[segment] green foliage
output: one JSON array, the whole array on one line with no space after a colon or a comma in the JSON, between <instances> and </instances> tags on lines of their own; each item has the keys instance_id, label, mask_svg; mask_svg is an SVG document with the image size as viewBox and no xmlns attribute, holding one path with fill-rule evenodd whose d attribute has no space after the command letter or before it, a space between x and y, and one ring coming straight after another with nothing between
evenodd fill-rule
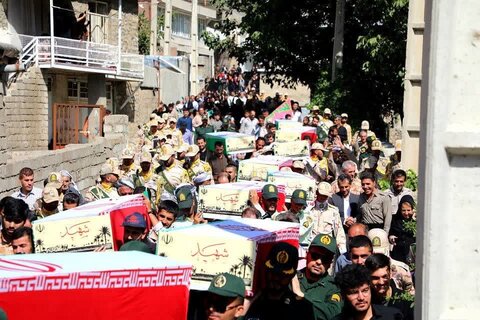
<instances>
[{"instance_id":1,"label":"green foliage","mask_svg":"<svg viewBox=\"0 0 480 320\"><path fill-rule=\"evenodd\" d=\"M387 179L383 178L379 180L378 183L380 190L384 191L390 188L390 181Z\"/></svg>"},{"instance_id":2,"label":"green foliage","mask_svg":"<svg viewBox=\"0 0 480 320\"><path fill-rule=\"evenodd\" d=\"M144 55L148 55L150 51L150 31L151 33L150 23L143 12L139 15L138 26L138 39L139 53Z\"/></svg>"},{"instance_id":3,"label":"green foliage","mask_svg":"<svg viewBox=\"0 0 480 320\"><path fill-rule=\"evenodd\" d=\"M399 293L397 293L393 296L387 299L387 300L395 302L397 301L401 301L410 302L410 308L414 308L415 302L415 296L410 293L407 291L403 291Z\"/></svg>"},{"instance_id":4,"label":"green foliage","mask_svg":"<svg viewBox=\"0 0 480 320\"><path fill-rule=\"evenodd\" d=\"M414 170L409 169L406 173L407 173L407 179L405 185L405 186L413 191L416 191L418 188L418 177Z\"/></svg>"},{"instance_id":5,"label":"green foliage","mask_svg":"<svg viewBox=\"0 0 480 320\"><path fill-rule=\"evenodd\" d=\"M403 226L405 230L406 231L410 232L415 238L416 236L417 228L417 224L416 220L412 219L413 220L407 220L403 221Z\"/></svg>"}]
</instances>

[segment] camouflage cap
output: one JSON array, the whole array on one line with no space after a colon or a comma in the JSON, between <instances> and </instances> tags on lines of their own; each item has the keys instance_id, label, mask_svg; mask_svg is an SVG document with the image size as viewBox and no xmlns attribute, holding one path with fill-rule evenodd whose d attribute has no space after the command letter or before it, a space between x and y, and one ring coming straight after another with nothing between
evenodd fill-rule
<instances>
[{"instance_id":1,"label":"camouflage cap","mask_svg":"<svg viewBox=\"0 0 480 320\"><path fill-rule=\"evenodd\" d=\"M179 209L187 209L192 207L193 203L193 197L191 189L192 187L188 185L184 185L186 186L179 187L175 192L175 193L177 200Z\"/></svg>"},{"instance_id":2,"label":"camouflage cap","mask_svg":"<svg viewBox=\"0 0 480 320\"><path fill-rule=\"evenodd\" d=\"M245 285L243 280L237 276L227 273L222 273L215 276L212 280L208 289L208 293L209 292L225 297L238 297L245 298Z\"/></svg>"},{"instance_id":3,"label":"camouflage cap","mask_svg":"<svg viewBox=\"0 0 480 320\"><path fill-rule=\"evenodd\" d=\"M62 185L62 181L61 174L58 172L52 172L48 175L47 179L47 183L53 186L57 189L61 189L60 188Z\"/></svg>"},{"instance_id":4,"label":"camouflage cap","mask_svg":"<svg viewBox=\"0 0 480 320\"><path fill-rule=\"evenodd\" d=\"M272 184L267 184L263 187L262 192L262 197L267 200L272 199L278 199L278 190L276 186Z\"/></svg>"},{"instance_id":5,"label":"camouflage cap","mask_svg":"<svg viewBox=\"0 0 480 320\"><path fill-rule=\"evenodd\" d=\"M184 155L187 157L192 157L196 155L200 152L198 145L192 144L194 145L190 145L186 154Z\"/></svg>"},{"instance_id":6,"label":"camouflage cap","mask_svg":"<svg viewBox=\"0 0 480 320\"><path fill-rule=\"evenodd\" d=\"M310 249L312 247L321 247L326 249L334 254L336 253L337 246L335 238L334 238L327 234L318 234L312 241L310 245Z\"/></svg>"},{"instance_id":7,"label":"camouflage cap","mask_svg":"<svg viewBox=\"0 0 480 320\"><path fill-rule=\"evenodd\" d=\"M164 144L161 148L159 154L159 159L163 161L167 161L171 156L175 155L175 151L172 146L171 146L168 144Z\"/></svg>"},{"instance_id":8,"label":"camouflage cap","mask_svg":"<svg viewBox=\"0 0 480 320\"><path fill-rule=\"evenodd\" d=\"M382 145L381 141L377 139L372 142L372 148L371 146L372 151L374 151L378 150L378 151L382 150Z\"/></svg>"},{"instance_id":9,"label":"camouflage cap","mask_svg":"<svg viewBox=\"0 0 480 320\"><path fill-rule=\"evenodd\" d=\"M42 192L42 198L45 203L51 203L57 201L59 201L59 195L56 186L52 184L48 183L44 188Z\"/></svg>"},{"instance_id":10,"label":"camouflage cap","mask_svg":"<svg viewBox=\"0 0 480 320\"><path fill-rule=\"evenodd\" d=\"M317 187L317 192L321 195L327 196L331 196L331 194L332 188L330 184L326 182L320 182Z\"/></svg>"},{"instance_id":11,"label":"camouflage cap","mask_svg":"<svg viewBox=\"0 0 480 320\"><path fill-rule=\"evenodd\" d=\"M301 189L296 189L292 194L291 198L291 202L293 202L297 204L305 205L307 204L306 199L307 195L306 191L305 191Z\"/></svg>"},{"instance_id":12,"label":"camouflage cap","mask_svg":"<svg viewBox=\"0 0 480 320\"><path fill-rule=\"evenodd\" d=\"M288 243L284 242L277 242L272 248L269 253L265 266L269 269L277 272L281 272L288 275L294 275L296 271L298 264L298 249L292 245Z\"/></svg>"}]
</instances>

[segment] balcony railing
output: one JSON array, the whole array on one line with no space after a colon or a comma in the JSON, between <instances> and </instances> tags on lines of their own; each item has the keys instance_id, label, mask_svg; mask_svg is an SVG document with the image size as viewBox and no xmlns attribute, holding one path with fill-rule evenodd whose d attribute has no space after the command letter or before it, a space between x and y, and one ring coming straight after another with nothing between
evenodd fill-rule
<instances>
[{"instance_id":1,"label":"balcony railing","mask_svg":"<svg viewBox=\"0 0 480 320\"><path fill-rule=\"evenodd\" d=\"M41 68L53 68L73 70L100 73L117 77L129 78L141 80L144 75L143 56L134 54L119 54L117 46L86 41L82 41L65 38L53 37L53 48L51 44L52 37L35 37L20 35L20 37L23 47L21 58L22 62L28 66L34 64Z\"/></svg>"}]
</instances>

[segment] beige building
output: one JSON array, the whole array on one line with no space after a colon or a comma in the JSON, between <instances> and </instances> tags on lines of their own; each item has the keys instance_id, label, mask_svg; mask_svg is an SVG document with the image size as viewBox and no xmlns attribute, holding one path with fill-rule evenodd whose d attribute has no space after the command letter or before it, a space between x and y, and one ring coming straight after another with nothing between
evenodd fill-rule
<instances>
[{"instance_id":1,"label":"beige building","mask_svg":"<svg viewBox=\"0 0 480 320\"><path fill-rule=\"evenodd\" d=\"M425 26L425 0L411 0L409 4L408 30L407 37L405 86L404 101L404 113L402 139L402 166L407 169L412 169L418 173L419 151L420 121L421 92L422 86L422 65L423 43L423 38Z\"/></svg>"},{"instance_id":2,"label":"beige building","mask_svg":"<svg viewBox=\"0 0 480 320\"><path fill-rule=\"evenodd\" d=\"M179 56L183 56L188 58L189 64L189 90L190 94L194 94L198 93L205 83L206 78L213 76L214 60L214 52L207 47L201 39L202 32L206 30L207 26L212 20L216 19L216 10L208 0L192 0L188 1L180 0L163 0L153 1L150 0L146 1L139 1L139 11L144 12L146 17L151 21L151 29L152 35L150 38L151 44L150 55ZM158 19L161 21L159 29L157 23L152 22Z\"/></svg>"}]
</instances>

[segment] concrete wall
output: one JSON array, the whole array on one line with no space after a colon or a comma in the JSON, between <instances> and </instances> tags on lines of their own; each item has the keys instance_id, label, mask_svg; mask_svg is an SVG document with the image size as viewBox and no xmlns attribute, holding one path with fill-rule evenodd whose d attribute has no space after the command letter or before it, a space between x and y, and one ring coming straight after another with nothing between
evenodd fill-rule
<instances>
[{"instance_id":1,"label":"concrete wall","mask_svg":"<svg viewBox=\"0 0 480 320\"><path fill-rule=\"evenodd\" d=\"M161 92L161 98L163 102L167 103L175 102L183 97L188 96L189 88L189 80L188 76L189 72L189 63L187 58L183 58L183 59L179 61L179 67L185 74L181 74L176 72L169 69L162 69L161 72L160 84Z\"/></svg>"},{"instance_id":2,"label":"concrete wall","mask_svg":"<svg viewBox=\"0 0 480 320\"><path fill-rule=\"evenodd\" d=\"M63 149L53 151L13 152L12 157L5 167L5 175L2 177L0 187L0 198L9 195L19 187L18 173L22 167L29 167L33 169L35 173L35 185L43 189L43 180L47 177L50 172L64 169L69 171L72 175L80 190L84 190L94 185L101 166L107 158L114 156L118 156L123 148L122 144L125 140L122 135L115 139L109 138L98 138L98 141L91 144L68 145Z\"/></svg>"},{"instance_id":3,"label":"concrete wall","mask_svg":"<svg viewBox=\"0 0 480 320\"><path fill-rule=\"evenodd\" d=\"M480 179L480 91L478 87L480 79L480 31L479 26L480 4L478 0L455 2L444 0L425 0L425 30L421 108L420 167L417 245L415 318L425 320L476 319L480 311L480 251L478 232L480 217L478 213L478 183Z\"/></svg>"},{"instance_id":4,"label":"concrete wall","mask_svg":"<svg viewBox=\"0 0 480 320\"><path fill-rule=\"evenodd\" d=\"M411 0L409 4L409 10L406 53L406 66L404 102L404 113L402 139L402 165L404 168L411 169L418 171L418 165L419 143L421 95L422 85L422 65L423 37L425 25L425 0Z\"/></svg>"},{"instance_id":5,"label":"concrete wall","mask_svg":"<svg viewBox=\"0 0 480 320\"><path fill-rule=\"evenodd\" d=\"M34 151L15 151L10 154L11 157L6 164L0 166L0 198L9 195L19 187L18 173L22 167L29 167L33 169L35 173L35 185L38 187L43 187L43 180L47 177L50 172L64 169L69 171L73 176L80 190L84 191L94 184L101 166L108 157L119 157L126 144L126 134L128 130L128 120L126 116L122 115L110 115L105 120L105 128L106 130L105 137L98 137L93 143L87 144L74 144L68 145L63 149L48 151L50 150Z\"/></svg>"},{"instance_id":6,"label":"concrete wall","mask_svg":"<svg viewBox=\"0 0 480 320\"><path fill-rule=\"evenodd\" d=\"M47 149L48 145L48 98L47 85L40 69L32 67L26 72L21 74L15 83L12 84L8 90L8 95L4 97L5 109L5 122L7 138L7 145L12 150L34 150Z\"/></svg>"}]
</instances>

